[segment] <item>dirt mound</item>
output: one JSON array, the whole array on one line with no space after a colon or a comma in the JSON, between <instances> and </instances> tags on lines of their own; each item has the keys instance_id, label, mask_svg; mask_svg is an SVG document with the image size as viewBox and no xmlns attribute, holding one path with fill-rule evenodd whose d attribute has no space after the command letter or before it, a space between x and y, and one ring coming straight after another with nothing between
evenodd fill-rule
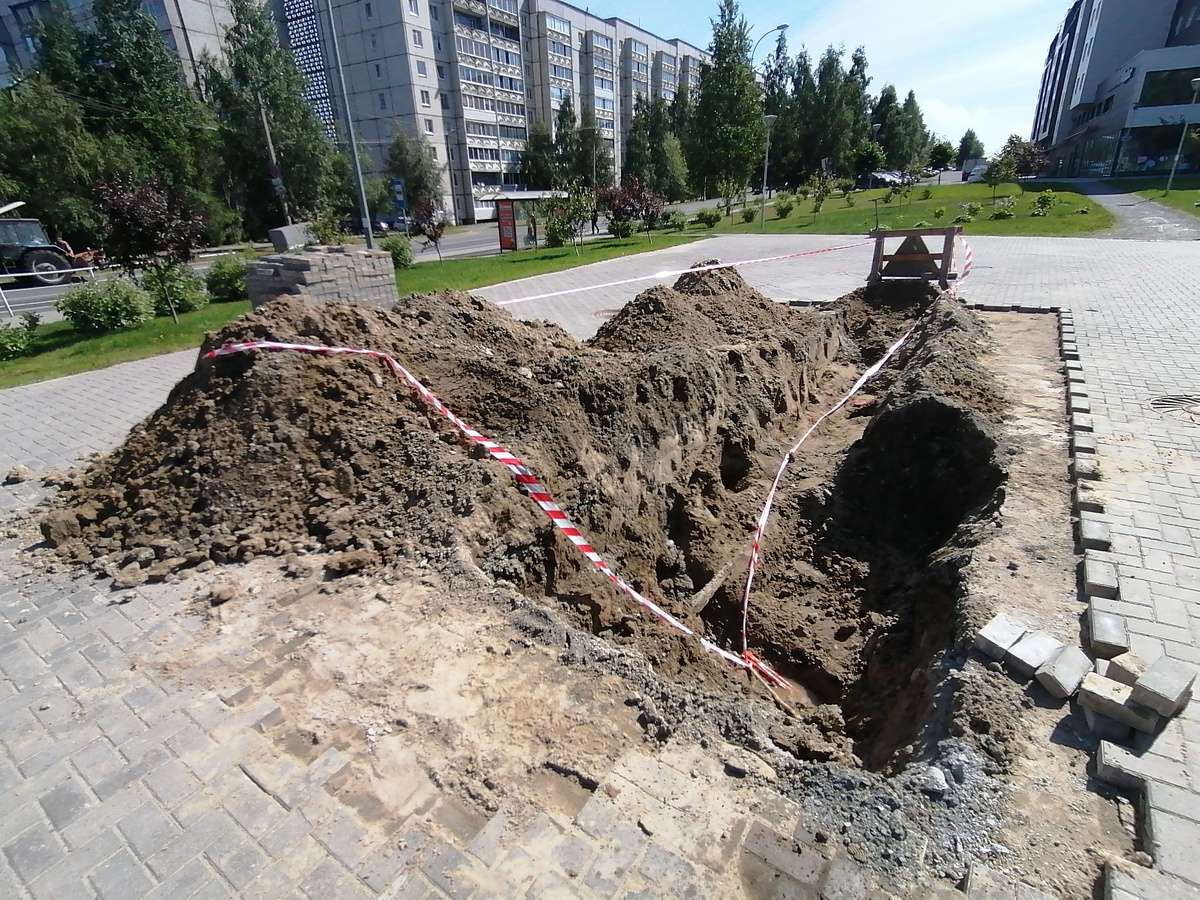
<instances>
[{"instance_id":1,"label":"dirt mound","mask_svg":"<svg viewBox=\"0 0 1200 900\"><path fill-rule=\"evenodd\" d=\"M863 416L836 416L806 445L780 497L754 602L752 643L788 675L814 690L816 707L777 735L797 756L846 759L851 747L871 766L884 765L917 736L940 654L956 640L959 552L970 524L995 507L1005 475L989 419L1000 400L972 359L987 348L977 321L958 306L903 288L899 302L884 288L846 298L834 309L802 311L775 304L750 289L732 269L716 269L648 290L583 345L548 323L519 322L484 300L456 292L408 297L391 310L309 306L284 298L228 326L203 348L256 338L370 348L396 356L461 417L523 458L619 573L697 631L736 647L740 630L739 589L755 519L779 459L799 431L847 388L859 371L841 363L849 352L887 344L922 311L923 325L865 433ZM411 557L435 565L468 562L562 612L578 627L640 649L662 675L746 688L743 675L634 609L596 574L500 467L394 379L378 361L358 357L255 353L203 361L120 449L64 484L63 506L45 519L42 531L61 554L115 576L120 586L173 577L191 567L314 550L334 551L331 576Z\"/></svg>"}]
</instances>

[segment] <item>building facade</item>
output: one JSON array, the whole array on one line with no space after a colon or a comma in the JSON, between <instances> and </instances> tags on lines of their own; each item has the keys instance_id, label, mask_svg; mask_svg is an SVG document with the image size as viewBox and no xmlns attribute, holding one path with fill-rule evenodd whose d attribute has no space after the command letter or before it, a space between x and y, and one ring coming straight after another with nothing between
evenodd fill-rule
<instances>
[{"instance_id":1,"label":"building facade","mask_svg":"<svg viewBox=\"0 0 1200 900\"><path fill-rule=\"evenodd\" d=\"M578 117L585 107L593 112L598 130L619 172L626 133L637 96L673 99L682 82L696 87L705 52L677 40L666 40L616 18L604 18L557 0L273 0L282 35L308 79L309 100L338 135L345 135L333 70L326 2L332 2L350 108L368 171L382 176L388 147L398 129L424 140L443 171L443 204L458 223L494 219L494 193L516 183L530 123L540 119L552 127L558 110L569 97Z\"/></svg>"},{"instance_id":2,"label":"building facade","mask_svg":"<svg viewBox=\"0 0 1200 900\"><path fill-rule=\"evenodd\" d=\"M143 0L142 7L153 17L161 32L165 43L178 55L185 75L190 83L195 81L199 61L205 52L219 57L221 36L231 20L227 3L223 0ZM36 58L36 31L38 21L52 9L52 0L0 0L0 87L9 85L18 77L21 70L31 68ZM79 22L86 25L91 21L91 0L65 0L66 7Z\"/></svg>"},{"instance_id":3,"label":"building facade","mask_svg":"<svg viewBox=\"0 0 1200 900\"><path fill-rule=\"evenodd\" d=\"M1068 11L1047 53L1031 137L1047 150L1051 174L1070 177L1163 172L1171 168L1183 122L1200 123L1200 105L1191 103L1190 79L1200 76L1200 0L1077 0ZM1200 166L1200 160L1186 156L1180 163L1181 172Z\"/></svg>"}]
</instances>

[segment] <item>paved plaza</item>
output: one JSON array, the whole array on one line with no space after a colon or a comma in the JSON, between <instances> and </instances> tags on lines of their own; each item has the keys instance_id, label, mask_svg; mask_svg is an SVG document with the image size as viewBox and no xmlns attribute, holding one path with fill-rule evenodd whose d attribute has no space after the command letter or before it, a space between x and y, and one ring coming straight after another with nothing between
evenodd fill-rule
<instances>
[{"instance_id":1,"label":"paved plaza","mask_svg":"<svg viewBox=\"0 0 1200 900\"><path fill-rule=\"evenodd\" d=\"M272 749L263 734L279 710L267 696L235 706L189 686L186 678L159 679L130 661L167 658L200 628L198 618L178 613L179 586L148 586L127 603L113 606L93 582L60 578L10 580L0 588L0 875L0 897L372 896L559 896L614 897L712 892L721 872L687 841L628 827L605 806L602 790L573 822L547 817L536 837L505 837L500 815L468 841L412 835L410 841L385 843L320 788L344 773L345 761L334 748L271 785L253 774ZM1109 604L1127 618L1135 651L1150 660L1164 654L1200 668L1200 422L1151 408L1152 398L1200 395L1199 245L1190 241L976 237L971 240L976 266L962 290L968 301L994 308L1071 311L1086 387L1072 417L1073 434L1094 437L1098 472L1088 502L1110 529L1112 548L1098 556L1119 571L1119 594ZM870 265L871 246L851 236L725 236L478 291L524 319L550 319L582 339L594 333L606 316L656 280L628 281L686 267L697 259L743 260L800 253L812 255L745 266L743 278L778 300L827 300L860 286ZM187 352L1 392L0 472L19 462L41 474L118 444L125 432L158 406L196 358ZM1197 896L1200 887L1200 703L1194 702L1153 739L1131 751L1109 746L1102 774L1128 786L1146 787L1143 827L1157 870L1114 882L1119 897ZM786 879L779 847L798 826L792 810L762 806L747 821L743 851ZM653 792L697 763L633 753L606 777ZM547 848L536 877L495 881L522 840ZM835 859L821 863L826 894L866 888ZM45 494L35 482L1 489L7 509ZM3 567L20 548L10 541L0 552ZM446 875L469 870L484 873L472 881Z\"/></svg>"}]
</instances>

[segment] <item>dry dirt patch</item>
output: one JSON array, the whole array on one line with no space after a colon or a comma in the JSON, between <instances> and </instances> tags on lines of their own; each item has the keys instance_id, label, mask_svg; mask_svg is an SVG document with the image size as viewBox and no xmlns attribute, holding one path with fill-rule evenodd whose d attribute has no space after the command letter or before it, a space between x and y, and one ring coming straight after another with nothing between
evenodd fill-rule
<instances>
[{"instance_id":1,"label":"dry dirt patch","mask_svg":"<svg viewBox=\"0 0 1200 900\"><path fill-rule=\"evenodd\" d=\"M351 793L368 818L432 809L435 789L450 787L466 808L446 816L461 825L503 801L556 802L567 814L632 737L735 742L768 758L798 801L862 860L896 874L927 870L954 880L972 856L1012 853L1033 879L1090 884L1093 861L1128 844L1108 805L1082 790L1079 749L1055 745L1050 766L1026 761L1062 713L1037 709L1010 680L968 656L969 637L995 606L1022 602L1063 629L1073 613L1062 407L1050 319L1026 333L1002 316L986 324L956 304L907 287L859 291L822 310L789 310L752 291L732 270L718 270L643 292L583 346L548 323L520 323L481 299L453 293L407 298L394 312L280 302L227 327L212 343L258 338L369 347L396 355L461 416L522 455L615 567L650 598L712 639L737 647L741 575L757 510L784 448L912 321L922 324L890 370L803 449L781 494L752 608L752 646L803 689L779 705L763 687L633 608L597 576L500 469L370 360L261 354L204 362L115 454L63 482L64 502L42 525L60 554L134 584L230 566L263 594L219 606L213 621L221 636L281 648L259 682L306 723L283 742L294 755L327 741L364 754ZM1062 850L1013 846L1017 820L1043 786L1072 796ZM315 561L327 579L320 591L295 599L283 634L269 613L288 593L277 584L279 564L299 575ZM995 775L1010 770L1025 801L1013 809L1006 845ZM921 792L925 763L942 763L955 782L945 798ZM395 770L417 772L401 789Z\"/></svg>"}]
</instances>

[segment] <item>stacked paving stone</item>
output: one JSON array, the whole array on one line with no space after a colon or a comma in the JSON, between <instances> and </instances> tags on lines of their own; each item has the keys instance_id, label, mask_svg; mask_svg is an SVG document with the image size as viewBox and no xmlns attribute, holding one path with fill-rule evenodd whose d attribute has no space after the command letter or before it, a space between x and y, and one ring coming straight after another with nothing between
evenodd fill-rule
<instances>
[{"instance_id":1,"label":"stacked paving stone","mask_svg":"<svg viewBox=\"0 0 1200 900\"><path fill-rule=\"evenodd\" d=\"M1123 622L1089 611L1088 625L1095 662L1079 647L1065 644L1043 631L1031 630L1004 614L997 615L978 632L974 645L986 656L1004 663L1017 677L1036 680L1053 696L1061 700L1076 695L1091 729L1102 740L1123 742L1129 739L1132 730L1151 736L1157 733L1163 720L1179 714L1191 699L1196 674L1190 667L1164 655L1150 664L1129 650Z\"/></svg>"},{"instance_id":2,"label":"stacked paving stone","mask_svg":"<svg viewBox=\"0 0 1200 900\"><path fill-rule=\"evenodd\" d=\"M350 249L340 246L318 246L299 253L287 253L268 256L248 265L247 286L252 305L256 308L281 296L294 296L314 304L343 303L384 307L389 308L399 300L391 257L385 251Z\"/></svg>"}]
</instances>

